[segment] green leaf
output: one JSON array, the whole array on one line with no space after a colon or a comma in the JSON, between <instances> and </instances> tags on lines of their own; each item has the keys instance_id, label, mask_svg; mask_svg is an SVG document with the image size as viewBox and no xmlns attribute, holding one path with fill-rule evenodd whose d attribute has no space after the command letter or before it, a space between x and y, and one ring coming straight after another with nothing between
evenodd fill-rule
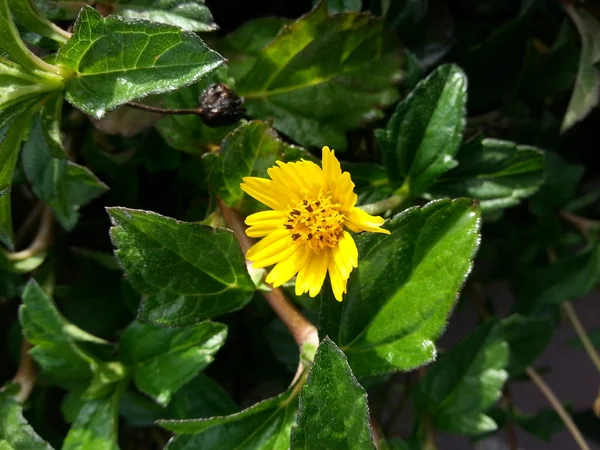
<instances>
[{"instance_id":1,"label":"green leaf","mask_svg":"<svg viewBox=\"0 0 600 450\"><path fill-rule=\"evenodd\" d=\"M291 449L354 449L359 450L376 448L371 436L370 419L366 392L354 377L344 353L326 336L318 348L306 382L300 393L297 425L291 431Z\"/></svg>"},{"instance_id":2,"label":"green leaf","mask_svg":"<svg viewBox=\"0 0 600 450\"><path fill-rule=\"evenodd\" d=\"M17 21L23 25L27 30L56 41L62 43L66 42L71 35L45 18L32 0L9 0L11 10Z\"/></svg>"},{"instance_id":3,"label":"green leaf","mask_svg":"<svg viewBox=\"0 0 600 450\"><path fill-rule=\"evenodd\" d=\"M412 369L433 360L436 354L434 342L446 327L448 316L469 271L479 243L480 213L478 206L467 199L458 199L453 201L443 200L432 202L421 208L416 207L405 210L383 226L391 231L391 236L371 233L358 234L356 241L359 251L359 266L350 277L347 294L341 303L335 302L326 288L321 304L320 335L329 335L345 353L355 374L362 377Z\"/></svg>"},{"instance_id":4,"label":"green leaf","mask_svg":"<svg viewBox=\"0 0 600 450\"><path fill-rule=\"evenodd\" d=\"M0 110L4 116L5 110L12 106L30 99L40 97L45 93L58 89L63 85L60 80L52 78L46 78L25 70L20 66L4 58L0 57ZM5 125L0 123L0 129Z\"/></svg>"},{"instance_id":5,"label":"green leaf","mask_svg":"<svg viewBox=\"0 0 600 450\"><path fill-rule=\"evenodd\" d=\"M213 17L204 0L128 0L120 2L115 12L115 14L128 18L135 19L147 19L151 21L172 25L188 31L201 32L205 32L217 30L218 26L214 22Z\"/></svg>"},{"instance_id":6,"label":"green leaf","mask_svg":"<svg viewBox=\"0 0 600 450\"><path fill-rule=\"evenodd\" d=\"M242 77L251 69L262 49L264 48L275 39L282 27L291 21L278 17L262 17L250 21L239 27L230 34L218 42L218 50L223 53L228 60L227 66L232 76L239 81Z\"/></svg>"},{"instance_id":7,"label":"green leaf","mask_svg":"<svg viewBox=\"0 0 600 450\"><path fill-rule=\"evenodd\" d=\"M7 246L10 250L14 250L11 203L11 187L15 168L22 140L28 128L31 117L31 113L24 113L15 120L4 136L1 136L0 147L0 242Z\"/></svg>"},{"instance_id":8,"label":"green leaf","mask_svg":"<svg viewBox=\"0 0 600 450\"><path fill-rule=\"evenodd\" d=\"M516 304L517 312L524 314L530 314L538 312L551 305L555 305L565 301L580 298L592 290L600 281L600 245L596 245L570 257L560 259L554 263L544 267L535 266L521 269L519 277L516 281L515 289L518 300Z\"/></svg>"},{"instance_id":9,"label":"green leaf","mask_svg":"<svg viewBox=\"0 0 600 450\"><path fill-rule=\"evenodd\" d=\"M207 47L198 36L170 25L112 17L102 18L95 9L85 6L77 19L72 37L57 53L57 62L73 72L66 89L66 99L75 106L95 118L101 118L107 110L113 109L131 100L151 94L166 92L194 83L225 62L221 56Z\"/></svg>"},{"instance_id":10,"label":"green leaf","mask_svg":"<svg viewBox=\"0 0 600 450\"><path fill-rule=\"evenodd\" d=\"M108 343L87 333L68 322L61 316L51 300L35 281L31 280L27 285L22 294L23 304L20 308L19 313L20 322L23 330L23 334L34 347L30 352L32 356L41 367L43 375L52 382L65 388L70 389L87 384L92 378L98 367L98 363L89 351L96 349L106 350L110 347Z\"/></svg>"},{"instance_id":11,"label":"green leaf","mask_svg":"<svg viewBox=\"0 0 600 450\"><path fill-rule=\"evenodd\" d=\"M150 212L120 208L107 208L113 223L111 236L116 249L115 253L123 266L129 280L136 289L145 295L140 312L144 318L156 324L174 326L190 325L240 308L250 301L254 286L247 272L244 258L235 236L230 230L213 228L205 225L182 222Z\"/></svg>"},{"instance_id":12,"label":"green leaf","mask_svg":"<svg viewBox=\"0 0 600 450\"><path fill-rule=\"evenodd\" d=\"M401 59L395 38L384 30L381 20L366 14L349 13L328 16L324 2L309 14L289 26L285 26L275 39L261 51L255 64L238 82L238 93L245 98L245 104L251 116L266 120L272 117L274 127L303 145L320 147L326 145L342 150L346 148L345 132L382 116L380 109L393 103L399 97L392 84L399 78Z\"/></svg>"},{"instance_id":13,"label":"green leaf","mask_svg":"<svg viewBox=\"0 0 600 450\"><path fill-rule=\"evenodd\" d=\"M362 0L327 0L326 3L330 14L334 14L353 11L360 11L362 7ZM313 0L313 6L315 6L322 0Z\"/></svg>"},{"instance_id":14,"label":"green leaf","mask_svg":"<svg viewBox=\"0 0 600 450\"><path fill-rule=\"evenodd\" d=\"M544 160L543 153L535 147L517 145L513 142L494 139L482 139L463 146L457 156L459 166L451 170L438 179L431 192L434 197L470 197L479 200L484 213L493 211L518 204L520 200L534 194L539 188L543 181Z\"/></svg>"},{"instance_id":15,"label":"green leaf","mask_svg":"<svg viewBox=\"0 0 600 450\"><path fill-rule=\"evenodd\" d=\"M408 183L412 197L418 197L432 185L436 178L457 165L454 159L460 144L465 122L464 118L467 94L467 79L461 69L454 65L442 65L424 80L418 83L412 92L400 103L385 130L376 130L376 136L383 155L384 163L388 171L388 177L397 187Z\"/></svg>"},{"instance_id":16,"label":"green leaf","mask_svg":"<svg viewBox=\"0 0 600 450\"><path fill-rule=\"evenodd\" d=\"M52 450L52 447L36 434L35 430L29 425L23 416L22 411L22 405L10 397L6 392L0 391L0 449L5 450Z\"/></svg>"},{"instance_id":17,"label":"green leaf","mask_svg":"<svg viewBox=\"0 0 600 450\"><path fill-rule=\"evenodd\" d=\"M552 320L546 317L524 316L514 314L501 321L503 332L510 349L510 360L507 369L511 375L519 375L529 366L533 364L536 359L548 345L555 329L555 325Z\"/></svg>"},{"instance_id":18,"label":"green leaf","mask_svg":"<svg viewBox=\"0 0 600 450\"><path fill-rule=\"evenodd\" d=\"M600 25L596 19L583 8L575 8L571 5L566 5L565 9L576 27L581 39L581 51L577 75L569 104L562 123L561 130L563 132L570 128L576 123L582 120L597 105L600 94L600 74L594 63L600 61Z\"/></svg>"},{"instance_id":19,"label":"green leaf","mask_svg":"<svg viewBox=\"0 0 600 450\"><path fill-rule=\"evenodd\" d=\"M253 176L266 177L267 169L274 166L276 161L283 159L283 149L288 146L282 142L275 131L264 122L254 121L243 124L225 138L218 153L212 153L205 155L204 159L211 185L226 204L240 208L243 198L247 198L240 186L243 177Z\"/></svg>"},{"instance_id":20,"label":"green leaf","mask_svg":"<svg viewBox=\"0 0 600 450\"><path fill-rule=\"evenodd\" d=\"M228 415L238 411L238 407L223 388L212 379L201 372L192 380L176 392L166 409L145 396L129 391L125 392L120 408L120 413L131 426L142 427L153 426L155 421L162 419L175 419L204 418Z\"/></svg>"},{"instance_id":21,"label":"green leaf","mask_svg":"<svg viewBox=\"0 0 600 450\"><path fill-rule=\"evenodd\" d=\"M62 450L119 450L118 439L118 418L119 404L123 387L121 387L112 395L102 399L89 401L83 404L63 443Z\"/></svg>"},{"instance_id":22,"label":"green leaf","mask_svg":"<svg viewBox=\"0 0 600 450\"><path fill-rule=\"evenodd\" d=\"M154 398L162 405L167 405L176 391L189 381L201 370L213 361L213 356L224 343L227 333L226 326L218 323L206 322L183 328L169 329L134 321L124 332L120 340L120 350L123 363L133 367L134 373L134 381L139 389Z\"/></svg>"},{"instance_id":23,"label":"green leaf","mask_svg":"<svg viewBox=\"0 0 600 450\"><path fill-rule=\"evenodd\" d=\"M494 320L480 326L465 339L445 353L427 372L425 376L420 382L415 396L416 406L420 413L430 415L436 428L442 431L471 435L476 435L495 430L497 426L493 419L484 413L501 397L501 390L508 376L505 369L509 358L508 346L503 338L501 326Z\"/></svg>"},{"instance_id":24,"label":"green leaf","mask_svg":"<svg viewBox=\"0 0 600 450\"><path fill-rule=\"evenodd\" d=\"M22 161L24 170L36 196L52 208L58 220L65 229L70 230L76 225L79 217L78 209L107 191L108 187L103 183L87 168L74 163L65 158L61 159L51 156L57 153L53 148L50 132L41 117L37 117L34 121L28 138L23 148Z\"/></svg>"},{"instance_id":25,"label":"green leaf","mask_svg":"<svg viewBox=\"0 0 600 450\"><path fill-rule=\"evenodd\" d=\"M163 138L171 147L193 154L200 154L213 150L219 146L227 134L235 129L236 126L208 127L198 115L187 114L189 115L166 115L156 123L155 127ZM175 109L198 108L199 99L205 89L213 83L224 83L233 88L233 80L228 74L227 67L224 66L209 74L193 85L149 99L149 103L168 109Z\"/></svg>"},{"instance_id":26,"label":"green leaf","mask_svg":"<svg viewBox=\"0 0 600 450\"><path fill-rule=\"evenodd\" d=\"M277 396L258 403L238 413L227 416L206 419L188 420L159 421L159 425L168 430L177 433L175 437L170 440L165 450L181 450L195 448L206 450L236 449L241 450L288 450L290 446L290 432L296 417L298 405L298 392L302 383L297 383L285 392Z\"/></svg>"}]
</instances>

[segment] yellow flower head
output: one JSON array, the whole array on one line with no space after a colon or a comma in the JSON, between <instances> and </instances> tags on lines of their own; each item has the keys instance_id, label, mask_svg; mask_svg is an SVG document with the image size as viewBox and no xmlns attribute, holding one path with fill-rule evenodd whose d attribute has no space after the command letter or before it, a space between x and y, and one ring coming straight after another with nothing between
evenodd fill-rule
<instances>
[{"instance_id":1,"label":"yellow flower head","mask_svg":"<svg viewBox=\"0 0 600 450\"><path fill-rule=\"evenodd\" d=\"M358 264L358 252L353 239L345 227L355 232L368 231L390 234L388 230L379 227L385 222L381 217L372 216L356 207L357 196L354 192L354 185L348 172L342 172L339 161L328 147L322 147L322 169L310 160L291 163L277 162L277 166L267 170L270 179L246 177L241 185L242 190L259 201L270 207L272 211L258 212L247 217L246 223L250 227L245 231L249 237L265 237L248 250L246 257L251 261L254 269L275 265L265 280L276 288L298 274L295 291L298 296L306 292L313 298L320 291L328 271L336 300L341 301L351 272Z\"/></svg>"}]
</instances>

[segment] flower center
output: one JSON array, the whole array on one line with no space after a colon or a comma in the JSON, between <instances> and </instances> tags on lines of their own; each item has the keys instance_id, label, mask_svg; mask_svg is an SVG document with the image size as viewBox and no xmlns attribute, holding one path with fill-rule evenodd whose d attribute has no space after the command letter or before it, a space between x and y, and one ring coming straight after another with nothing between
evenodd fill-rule
<instances>
[{"instance_id":1,"label":"flower center","mask_svg":"<svg viewBox=\"0 0 600 450\"><path fill-rule=\"evenodd\" d=\"M305 245L316 253L319 253L323 249L337 246L339 238L343 232L344 216L339 209L342 205L332 202L331 195L324 195L320 192L315 198L302 200L293 207L289 209L287 221L284 226L289 230L294 241L303 241Z\"/></svg>"}]
</instances>

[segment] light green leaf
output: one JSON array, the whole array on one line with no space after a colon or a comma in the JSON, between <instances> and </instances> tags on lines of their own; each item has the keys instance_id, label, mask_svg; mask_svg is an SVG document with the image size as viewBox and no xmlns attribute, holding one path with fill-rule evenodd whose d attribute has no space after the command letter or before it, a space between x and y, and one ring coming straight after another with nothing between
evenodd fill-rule
<instances>
[{"instance_id":1,"label":"light green leaf","mask_svg":"<svg viewBox=\"0 0 600 450\"><path fill-rule=\"evenodd\" d=\"M480 209L469 199L458 199L453 201L443 200L432 202L421 208L416 207L405 210L383 225L392 232L389 236L371 233L358 234L356 241L359 251L359 267L352 273L344 301L339 303L330 298L329 289L324 289L319 323L321 335L329 335L345 353L355 374L360 378L397 371L411 370L434 359L436 355L435 341L446 327L449 314L455 303L459 292L468 274L479 243Z\"/></svg>"},{"instance_id":2,"label":"light green leaf","mask_svg":"<svg viewBox=\"0 0 600 450\"><path fill-rule=\"evenodd\" d=\"M76 225L79 217L78 209L107 191L108 187L103 183L87 168L76 164L64 158L60 159L52 156L60 152L61 144L52 139L52 130L48 128L53 122L44 121L39 115L34 121L28 138L23 148L22 161L24 170L36 196L52 208L58 220L65 229L70 230ZM62 98L58 100L62 102Z\"/></svg>"},{"instance_id":3,"label":"light green leaf","mask_svg":"<svg viewBox=\"0 0 600 450\"><path fill-rule=\"evenodd\" d=\"M501 397L501 390L508 376L506 369L509 355L508 346L503 338L501 326L494 320L480 326L465 339L453 347L433 364L419 384L415 399L417 408L421 414L428 414L432 419L436 428L442 431L471 435L476 435L495 430L497 426L493 419L484 413Z\"/></svg>"},{"instance_id":4,"label":"light green leaf","mask_svg":"<svg viewBox=\"0 0 600 450\"><path fill-rule=\"evenodd\" d=\"M21 144L30 122L32 113L24 113L15 120L4 136L0 136L0 239L0 243L6 245L10 250L14 250L13 239L12 214L11 205L11 188L13 175ZM4 130L0 130L1 135Z\"/></svg>"},{"instance_id":5,"label":"light green leaf","mask_svg":"<svg viewBox=\"0 0 600 450\"><path fill-rule=\"evenodd\" d=\"M334 14L353 11L360 11L362 7L362 0L328 0L326 1L329 13ZM313 0L313 5L316 5L322 1L320 0Z\"/></svg>"},{"instance_id":6,"label":"light green leaf","mask_svg":"<svg viewBox=\"0 0 600 450\"><path fill-rule=\"evenodd\" d=\"M560 130L564 132L583 119L597 105L600 94L600 74L594 63L600 61L600 23L588 12L582 8L576 8L572 5L565 5L565 9L576 27L581 39L581 51L577 75L570 101Z\"/></svg>"},{"instance_id":7,"label":"light green leaf","mask_svg":"<svg viewBox=\"0 0 600 450\"><path fill-rule=\"evenodd\" d=\"M262 49L274 40L282 27L291 21L278 17L262 17L250 21L239 27L230 34L218 42L218 50L223 53L228 60L227 65L232 76L239 81L242 77L251 69Z\"/></svg>"},{"instance_id":8,"label":"light green leaf","mask_svg":"<svg viewBox=\"0 0 600 450\"><path fill-rule=\"evenodd\" d=\"M515 287L516 295L519 300L516 304L517 312L524 314L530 314L541 311L548 306L558 304L562 302L579 298L591 291L600 281L600 245L595 245L573 256L560 259L554 263L544 267L530 267L522 269Z\"/></svg>"},{"instance_id":9,"label":"light green leaf","mask_svg":"<svg viewBox=\"0 0 600 450\"><path fill-rule=\"evenodd\" d=\"M35 0L38 8L47 18L54 21L61 20L72 20L76 18L81 9L85 5L94 5L94 0L66 0L62 1L52 0Z\"/></svg>"},{"instance_id":10,"label":"light green leaf","mask_svg":"<svg viewBox=\"0 0 600 450\"><path fill-rule=\"evenodd\" d=\"M548 345L555 330L555 325L552 320L546 317L524 316L513 314L502 320L501 323L504 336L510 348L510 360L507 369L511 375L520 375L528 366L533 365L535 360Z\"/></svg>"},{"instance_id":11,"label":"light green leaf","mask_svg":"<svg viewBox=\"0 0 600 450\"><path fill-rule=\"evenodd\" d=\"M217 30L218 26L214 22L213 17L204 0L121 0L114 14L127 18L138 19L146 19L156 22L172 25L188 31L201 32L205 32Z\"/></svg>"},{"instance_id":12,"label":"light green leaf","mask_svg":"<svg viewBox=\"0 0 600 450\"><path fill-rule=\"evenodd\" d=\"M175 392L192 379L201 370L213 361L213 356L224 343L227 333L226 326L218 323L206 322L183 328L164 328L135 321L124 331L120 341L120 351L122 362L134 368L134 381L139 389L154 398L162 405L167 405Z\"/></svg>"},{"instance_id":13,"label":"light green leaf","mask_svg":"<svg viewBox=\"0 0 600 450\"><path fill-rule=\"evenodd\" d=\"M399 97L392 84L400 77L401 57L394 37L386 32L381 21L367 14L348 13L328 16L324 2L308 15L283 28L274 41L261 51L254 66L237 83L238 93L245 98L245 104L251 116L266 120L273 117L274 127L303 145L321 147L325 144L340 150L346 149L345 132L382 116L380 109L393 103Z\"/></svg>"},{"instance_id":14,"label":"light green leaf","mask_svg":"<svg viewBox=\"0 0 600 450\"><path fill-rule=\"evenodd\" d=\"M366 392L353 375L344 353L326 336L318 348L305 385L300 392L297 425L291 430L291 450L311 449L354 449L358 450L375 449L371 434L370 419Z\"/></svg>"},{"instance_id":15,"label":"light green leaf","mask_svg":"<svg viewBox=\"0 0 600 450\"><path fill-rule=\"evenodd\" d=\"M23 330L23 334L34 347L30 352L32 356L41 367L43 375L53 382L67 389L73 389L78 386L84 386L90 381L98 367L98 363L89 351L98 350L105 351L110 349L110 345L106 342L87 333L64 319L53 304L51 300L35 281L31 280L27 285L22 294L23 304L20 308L19 313L20 322Z\"/></svg>"},{"instance_id":16,"label":"light green leaf","mask_svg":"<svg viewBox=\"0 0 600 450\"><path fill-rule=\"evenodd\" d=\"M112 395L102 399L89 401L83 404L63 443L62 450L119 450L118 439L118 413L122 387L121 387Z\"/></svg>"},{"instance_id":17,"label":"light green leaf","mask_svg":"<svg viewBox=\"0 0 600 450\"><path fill-rule=\"evenodd\" d=\"M175 437L170 440L165 450L181 450L195 448L206 450L236 449L241 450L288 450L290 446L290 432L297 413L298 403L297 397L301 384L297 383L286 391L279 395L256 404L238 413L221 417L213 417L208 419L188 420L158 421L160 425L170 431L177 433Z\"/></svg>"},{"instance_id":18,"label":"light green leaf","mask_svg":"<svg viewBox=\"0 0 600 450\"><path fill-rule=\"evenodd\" d=\"M228 133L234 130L236 126L208 127L198 115L186 114L188 115L166 115L156 123L155 127L169 146L193 154L202 154L217 148ZM176 109L197 108L199 104L199 99L205 89L213 83L224 83L233 89L233 80L228 76L227 66L223 66L191 86L148 99L151 104L170 109Z\"/></svg>"},{"instance_id":19,"label":"light green leaf","mask_svg":"<svg viewBox=\"0 0 600 450\"><path fill-rule=\"evenodd\" d=\"M145 295L140 312L145 319L160 325L179 326L190 325L240 308L250 301L254 290L254 286L247 272L244 258L236 238L230 230L214 228L199 224L182 222L150 212L120 208L107 208L113 222L111 234L116 249L115 253L123 266L129 281L139 291Z\"/></svg>"},{"instance_id":20,"label":"light green leaf","mask_svg":"<svg viewBox=\"0 0 600 450\"><path fill-rule=\"evenodd\" d=\"M62 43L66 42L69 38L70 34L46 19L38 9L33 0L9 0L10 8L17 21L23 25L27 30L56 41Z\"/></svg>"},{"instance_id":21,"label":"light green leaf","mask_svg":"<svg viewBox=\"0 0 600 450\"><path fill-rule=\"evenodd\" d=\"M540 150L534 147L518 145L512 142L494 139L483 139L468 144L462 147L457 156L458 166L440 177L430 191L434 197L469 197L479 200L484 213L493 211L518 204L522 199L532 195L538 190L544 179L544 155Z\"/></svg>"},{"instance_id":22,"label":"light green leaf","mask_svg":"<svg viewBox=\"0 0 600 450\"><path fill-rule=\"evenodd\" d=\"M408 183L412 197L417 197L426 191L439 176L457 165L454 157L458 150L462 138L467 92L467 79L461 69L454 65L442 65L417 85L407 98L400 103L385 129L376 131L376 136L383 155L384 163L388 171L388 177L397 187Z\"/></svg>"},{"instance_id":23,"label":"light green leaf","mask_svg":"<svg viewBox=\"0 0 600 450\"><path fill-rule=\"evenodd\" d=\"M35 430L29 425L23 416L22 411L22 405L10 397L7 393L0 390L0 449L5 450L52 450L52 447L36 434Z\"/></svg>"},{"instance_id":24,"label":"light green leaf","mask_svg":"<svg viewBox=\"0 0 600 450\"><path fill-rule=\"evenodd\" d=\"M242 125L226 137L222 144L219 152L205 155L203 159L205 163L211 184L218 194L228 206L240 207L243 199L248 198L240 188L243 177L253 176L266 177L268 168L273 167L277 160L283 160L284 149L289 146L278 137L276 132L265 123L258 121L253 121Z\"/></svg>"},{"instance_id":25,"label":"light green leaf","mask_svg":"<svg viewBox=\"0 0 600 450\"><path fill-rule=\"evenodd\" d=\"M107 110L113 109L131 100L151 94L166 92L194 83L225 62L221 56L207 47L198 36L170 25L112 17L102 18L95 9L85 6L78 17L72 37L57 53L57 62L73 72L66 89L66 100L95 118L101 118Z\"/></svg>"}]
</instances>

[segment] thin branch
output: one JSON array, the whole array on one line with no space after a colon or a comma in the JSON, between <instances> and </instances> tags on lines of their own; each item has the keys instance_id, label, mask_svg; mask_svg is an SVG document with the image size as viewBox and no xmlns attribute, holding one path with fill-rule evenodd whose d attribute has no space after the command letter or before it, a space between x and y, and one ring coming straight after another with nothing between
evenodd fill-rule
<instances>
[{"instance_id":1,"label":"thin branch","mask_svg":"<svg viewBox=\"0 0 600 450\"><path fill-rule=\"evenodd\" d=\"M592 343L575 310L571 302L567 301L562 304L562 309L576 332L591 360L600 373L600 356Z\"/></svg>"},{"instance_id":2,"label":"thin branch","mask_svg":"<svg viewBox=\"0 0 600 450\"><path fill-rule=\"evenodd\" d=\"M36 374L36 370L34 362L29 352L31 345L27 340L23 339L21 347L19 367L13 379L14 382L20 384L20 390L15 396L15 398L18 402L23 403L27 400L33 389L35 382Z\"/></svg>"},{"instance_id":3,"label":"thin branch","mask_svg":"<svg viewBox=\"0 0 600 450\"><path fill-rule=\"evenodd\" d=\"M600 229L600 221L596 220L588 219L577 215L565 210L563 210L558 214L566 221L573 225L582 235L589 242L589 234L590 228L599 227Z\"/></svg>"},{"instance_id":4,"label":"thin branch","mask_svg":"<svg viewBox=\"0 0 600 450\"><path fill-rule=\"evenodd\" d=\"M423 450L437 450L438 446L437 445L434 425L431 416L428 414L423 414L422 421L424 437ZM421 379L425 377L427 369L425 366L421 366L418 371L419 379Z\"/></svg>"},{"instance_id":5,"label":"thin branch","mask_svg":"<svg viewBox=\"0 0 600 450\"><path fill-rule=\"evenodd\" d=\"M27 249L20 251L6 254L6 257L11 261L20 261L25 260L34 256L41 252L45 251L51 244L54 219L53 213L50 207L46 206L45 205L38 231L33 241Z\"/></svg>"},{"instance_id":6,"label":"thin branch","mask_svg":"<svg viewBox=\"0 0 600 450\"><path fill-rule=\"evenodd\" d=\"M125 106L136 109L141 110L148 112L156 113L166 115L203 115L203 108L195 108L173 109L167 109L139 103L133 102L129 102L125 104Z\"/></svg>"},{"instance_id":7,"label":"thin branch","mask_svg":"<svg viewBox=\"0 0 600 450\"><path fill-rule=\"evenodd\" d=\"M43 210L44 202L38 201L35 206L31 209L29 213L19 228L16 234L15 239L16 245L19 246L22 242L26 236L29 231L38 219L41 214Z\"/></svg>"},{"instance_id":8,"label":"thin branch","mask_svg":"<svg viewBox=\"0 0 600 450\"><path fill-rule=\"evenodd\" d=\"M301 349L305 343L311 344L316 347L319 343L318 332L316 328L293 304L285 295L281 289L272 287L270 291L261 292L271 307L288 329ZM245 226L242 219L237 212L228 206L218 197L218 204L226 224L235 234L242 249L245 254L254 242L245 234Z\"/></svg>"},{"instance_id":9,"label":"thin branch","mask_svg":"<svg viewBox=\"0 0 600 450\"><path fill-rule=\"evenodd\" d=\"M537 386L560 417L568 430L571 434L581 450L590 450L590 448L581 434L581 433L561 403L550 388L536 370L531 367L529 367L525 370L529 377Z\"/></svg>"},{"instance_id":10,"label":"thin branch","mask_svg":"<svg viewBox=\"0 0 600 450\"><path fill-rule=\"evenodd\" d=\"M390 210L394 210L403 203L406 198L406 196L395 194L387 198L380 201L369 204L363 205L358 207L367 213L373 215L378 215Z\"/></svg>"},{"instance_id":11,"label":"thin branch","mask_svg":"<svg viewBox=\"0 0 600 450\"><path fill-rule=\"evenodd\" d=\"M507 420L505 426L506 437L509 450L518 450L518 444L516 432L513 422L511 420ZM505 384L502 391L501 406L508 412L511 417L514 409L514 404L513 402L510 388L508 384Z\"/></svg>"}]
</instances>

